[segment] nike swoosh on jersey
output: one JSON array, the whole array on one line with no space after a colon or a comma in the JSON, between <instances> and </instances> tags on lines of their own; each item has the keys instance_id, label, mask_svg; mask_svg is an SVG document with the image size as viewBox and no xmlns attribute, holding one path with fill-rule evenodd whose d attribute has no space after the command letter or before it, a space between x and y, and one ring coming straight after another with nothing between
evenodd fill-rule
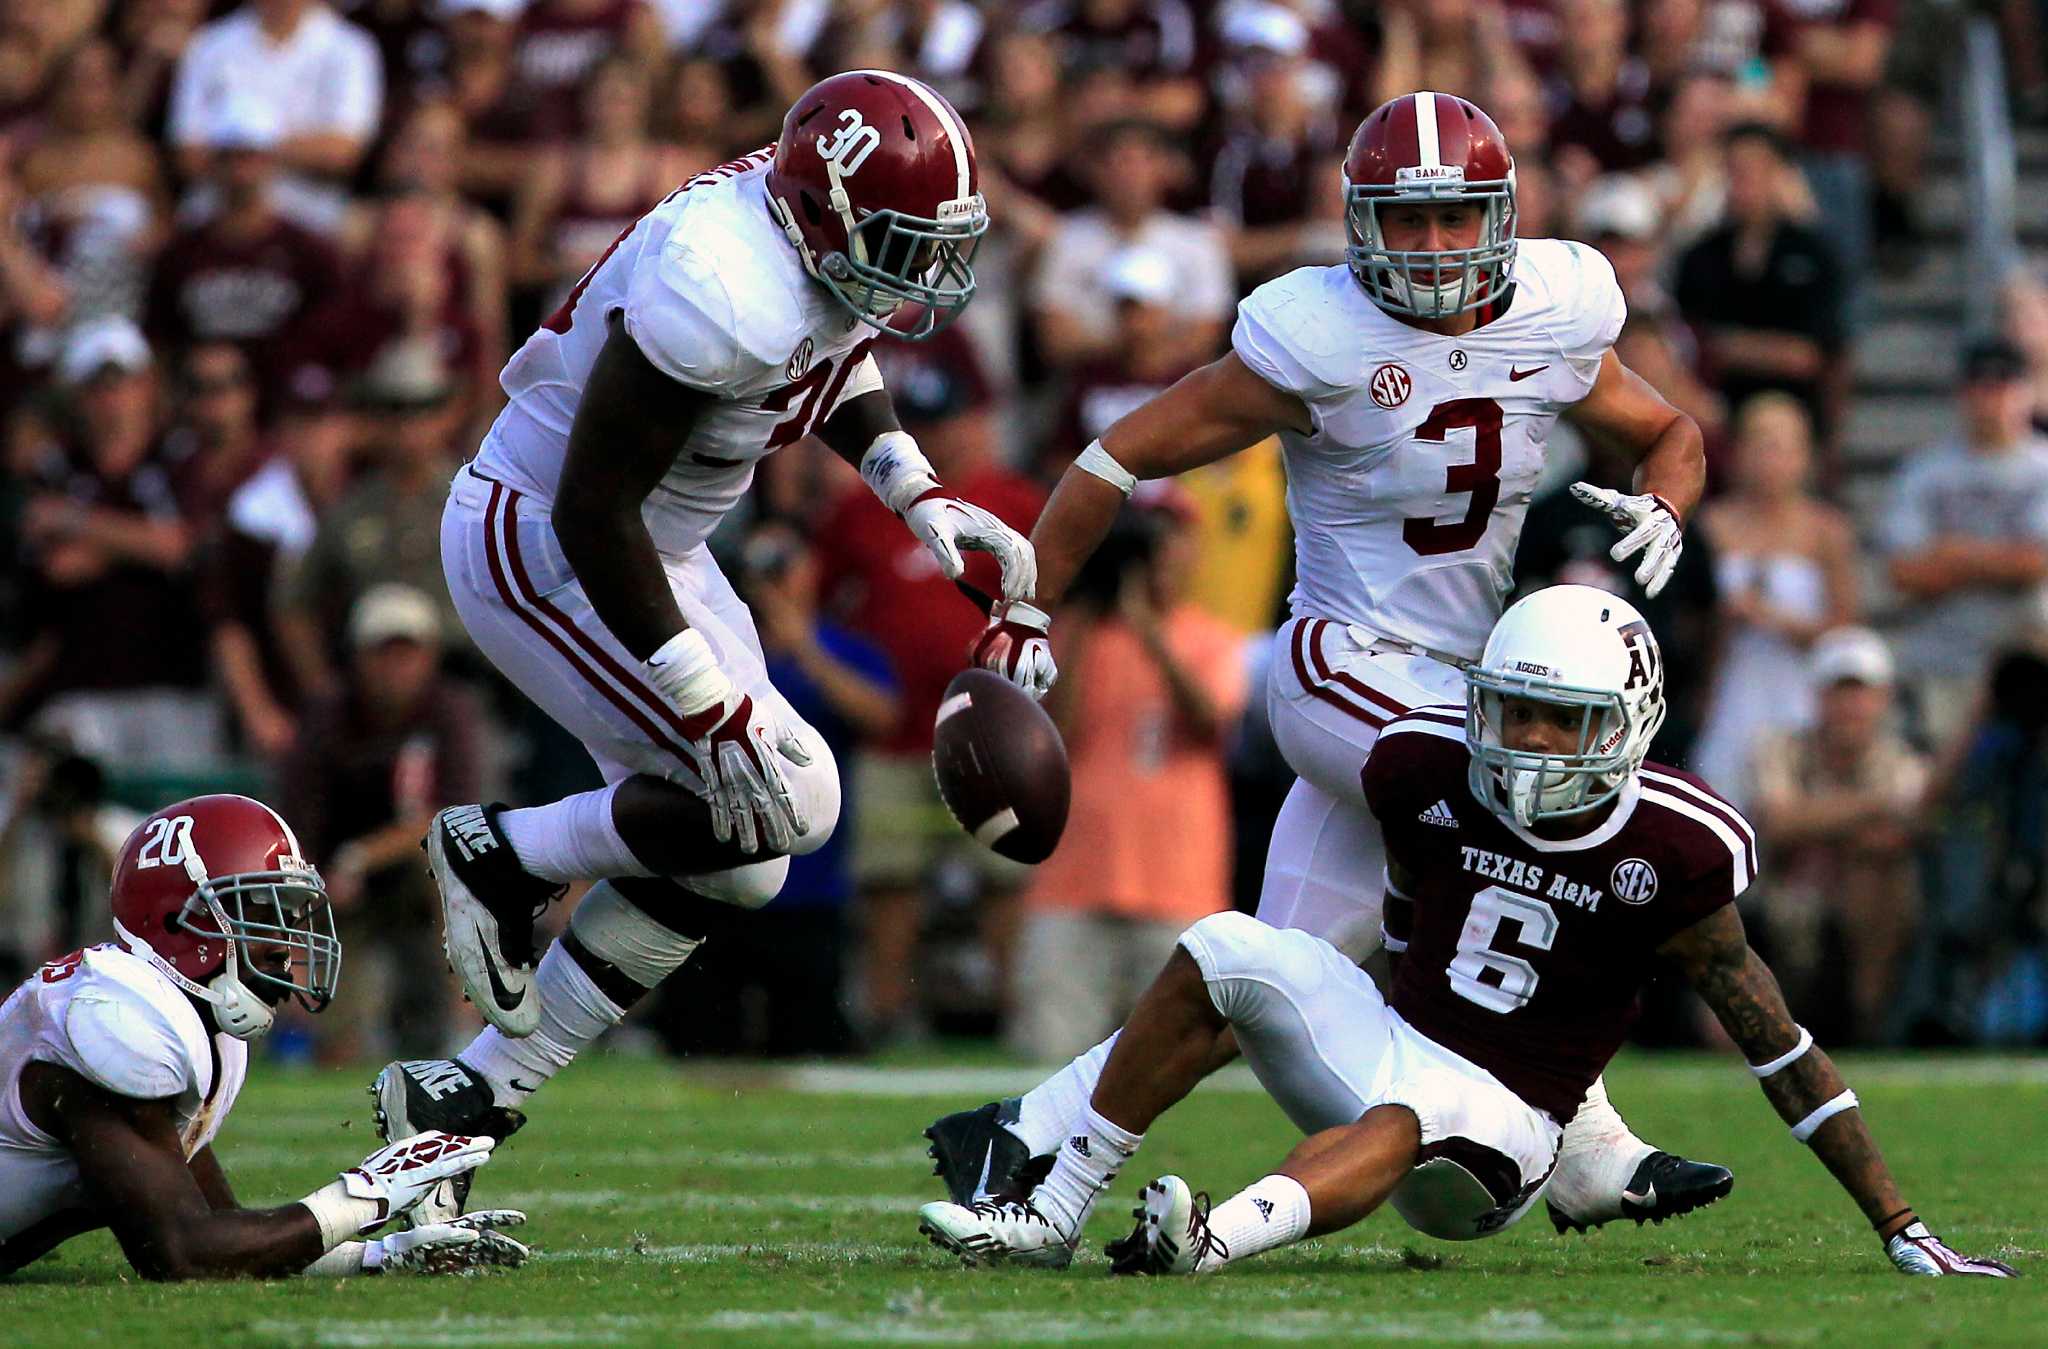
<instances>
[{"instance_id":1,"label":"nike swoosh on jersey","mask_svg":"<svg viewBox=\"0 0 2048 1349\"><path fill-rule=\"evenodd\" d=\"M498 971L497 964L491 955L488 942L484 938L479 927L476 934L483 957L483 962L494 999L500 1008L508 1011L518 1006L521 999L506 987Z\"/></svg>"},{"instance_id":2,"label":"nike swoosh on jersey","mask_svg":"<svg viewBox=\"0 0 2048 1349\"><path fill-rule=\"evenodd\" d=\"M1509 376L1510 382L1517 382L1535 375L1549 368L1549 364L1542 365L1525 370L1511 368Z\"/></svg>"}]
</instances>

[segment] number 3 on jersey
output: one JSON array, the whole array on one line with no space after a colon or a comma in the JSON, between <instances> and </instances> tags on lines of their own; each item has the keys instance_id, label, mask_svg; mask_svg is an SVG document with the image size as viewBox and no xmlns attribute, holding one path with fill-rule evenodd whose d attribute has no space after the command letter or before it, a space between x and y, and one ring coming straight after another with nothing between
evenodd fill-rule
<instances>
[{"instance_id":1,"label":"number 3 on jersey","mask_svg":"<svg viewBox=\"0 0 2048 1349\"><path fill-rule=\"evenodd\" d=\"M1427 557L1474 548L1484 535L1499 497L1502 460L1502 409L1498 403L1488 398L1467 398L1439 403L1413 434L1417 441L1443 443L1453 429L1469 428L1473 431L1474 459L1470 464L1452 464L1445 469L1445 493L1470 495L1471 499L1463 519L1447 524L1424 518L1409 518L1403 524L1403 539L1415 553Z\"/></svg>"},{"instance_id":2,"label":"number 3 on jersey","mask_svg":"<svg viewBox=\"0 0 2048 1349\"><path fill-rule=\"evenodd\" d=\"M1449 986L1460 996L1494 1012L1509 1013L1525 1005L1534 996L1539 975L1527 960L1493 949L1505 921L1512 920L1520 930L1514 939L1522 946L1545 951L1550 950L1560 927L1557 915L1547 902L1498 887L1489 887L1474 894L1456 953L1448 968Z\"/></svg>"}]
</instances>

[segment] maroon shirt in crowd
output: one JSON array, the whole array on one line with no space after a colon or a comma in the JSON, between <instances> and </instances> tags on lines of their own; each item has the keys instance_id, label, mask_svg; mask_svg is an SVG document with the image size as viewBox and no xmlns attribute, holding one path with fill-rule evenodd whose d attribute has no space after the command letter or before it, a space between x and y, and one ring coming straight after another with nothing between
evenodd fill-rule
<instances>
[{"instance_id":1,"label":"maroon shirt in crowd","mask_svg":"<svg viewBox=\"0 0 2048 1349\"><path fill-rule=\"evenodd\" d=\"M159 348L177 349L199 341L232 341L245 350L263 386L266 402L283 396L284 354L294 341L306 316L328 300L337 288L341 267L337 252L324 238L280 217L261 233L246 239L229 236L212 222L178 231L160 256L150 291L145 327Z\"/></svg>"},{"instance_id":2,"label":"maroon shirt in crowd","mask_svg":"<svg viewBox=\"0 0 2048 1349\"><path fill-rule=\"evenodd\" d=\"M1566 1124L1621 1043L1639 1011L1638 996L1663 942L1732 901L1749 886L1757 866L1755 835L1738 811L1696 776L1656 764L1644 764L1637 789L1626 789L1609 816L1579 840L1547 840L1510 826L1470 792L1462 706L1419 709L1385 726L1362 772L1366 801L1385 832L1390 867L1406 874L1412 894L1390 892L1386 926L1391 950L1406 942L1389 1002L1417 1031L1491 1073L1529 1104Z\"/></svg>"},{"instance_id":3,"label":"maroon shirt in crowd","mask_svg":"<svg viewBox=\"0 0 2048 1349\"><path fill-rule=\"evenodd\" d=\"M309 711L284 772L285 808L307 852L329 858L337 846L451 802L475 799L481 788L481 706L470 690L439 677L410 712L394 724L371 715L353 683Z\"/></svg>"},{"instance_id":4,"label":"maroon shirt in crowd","mask_svg":"<svg viewBox=\"0 0 2048 1349\"><path fill-rule=\"evenodd\" d=\"M1605 173L1627 172L1643 168L1657 159L1659 151L1653 81L1646 64L1632 57L1624 62L1613 88L1598 100L1586 100L1577 95L1561 74L1552 78L1548 92L1551 109L1551 149L1577 145L1587 151Z\"/></svg>"},{"instance_id":5,"label":"maroon shirt in crowd","mask_svg":"<svg viewBox=\"0 0 2048 1349\"><path fill-rule=\"evenodd\" d=\"M645 6L640 0L614 0L591 12L567 12L546 0L539 0L525 9L518 20L513 79L524 101L532 105L537 126L560 135L581 131L580 99L590 73L602 60L624 49L631 26Z\"/></svg>"},{"instance_id":6,"label":"maroon shirt in crowd","mask_svg":"<svg viewBox=\"0 0 2048 1349\"><path fill-rule=\"evenodd\" d=\"M1818 152L1861 154L1867 149L1872 90L1814 80L1808 83L1805 113L1800 138L1802 144ZM1889 31L1896 28L1899 15L1898 0L1788 0L1795 16L1804 22L1843 28L1876 23Z\"/></svg>"}]
</instances>

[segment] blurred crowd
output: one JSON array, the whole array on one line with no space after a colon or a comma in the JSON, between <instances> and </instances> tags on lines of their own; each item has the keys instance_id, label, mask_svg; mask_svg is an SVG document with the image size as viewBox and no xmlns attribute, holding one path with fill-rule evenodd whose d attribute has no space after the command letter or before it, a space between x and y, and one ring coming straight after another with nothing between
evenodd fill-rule
<instances>
[{"instance_id":1,"label":"blurred crowd","mask_svg":"<svg viewBox=\"0 0 2048 1349\"><path fill-rule=\"evenodd\" d=\"M1922 192L1960 7L1923 0L257 0L0 0L0 963L18 971L99 931L106 867L136 808L209 787L276 799L329 880L349 945L343 1015L324 1017L324 1056L440 1053L459 1031L416 839L440 804L551 799L595 779L582 751L494 676L453 618L438 564L438 523L450 476L497 410L500 364L617 233L686 177L773 139L786 105L819 75L859 65L913 72L947 93L971 124L993 221L969 315L933 342L879 349L903 419L953 488L1027 529L1065 462L1112 421L1223 348L1239 296L1287 268L1342 259L1341 155L1352 126L1384 97L1426 87L1466 94L1492 112L1517 156L1521 235L1583 238L1611 257L1631 306L1620 355L1707 431L1712 487L1674 585L1645 608L1666 644L1673 708L1654 757L1698 769L1751 810L1771 856L1746 912L1811 1028L1838 1043L2048 1040L2048 591L2048 293L2015 275L2002 333L1956 339L1953 428L1891 471L1877 508L1845 513L1853 357L1879 283L1926 265ZM1266 638L1283 612L1292 561L1279 453L1272 443L1137 497L1056 624L1064 679L1049 701L1075 761L1074 818L1061 853L1031 874L965 840L935 798L928 761L934 710L981 619L847 467L807 441L771 458L715 547L752 606L776 682L846 764L848 814L829 848L798 860L783 898L737 920L673 981L647 1029L680 1050L829 1054L935 1032L1000 1032L1035 1057L1063 1057L1107 1030L1188 920L1256 900L1266 828L1288 781L1261 721ZM1520 581L1633 586L1605 557L1612 529L1554 489L1626 474L1561 428L1520 552ZM1997 6L2017 116L2048 108L2036 5Z\"/></svg>"}]
</instances>

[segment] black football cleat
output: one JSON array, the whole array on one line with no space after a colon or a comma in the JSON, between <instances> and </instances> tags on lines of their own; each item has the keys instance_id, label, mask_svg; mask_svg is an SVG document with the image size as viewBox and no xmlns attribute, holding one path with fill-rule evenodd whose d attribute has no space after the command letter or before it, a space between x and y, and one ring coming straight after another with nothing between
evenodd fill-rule
<instances>
[{"instance_id":1,"label":"black football cleat","mask_svg":"<svg viewBox=\"0 0 2048 1349\"><path fill-rule=\"evenodd\" d=\"M1581 1218L1568 1213L1553 1202L1546 1200L1547 1211L1558 1233L1587 1232L1618 1218L1632 1219L1639 1227L1646 1221L1656 1223L1703 1208L1727 1196L1733 1189L1733 1175L1728 1169L1714 1164L1694 1161L1658 1150L1643 1160L1620 1195L1617 1211Z\"/></svg>"},{"instance_id":2,"label":"black football cleat","mask_svg":"<svg viewBox=\"0 0 2048 1349\"><path fill-rule=\"evenodd\" d=\"M537 961L534 939L534 921L567 888L525 872L496 820L505 806L472 804L446 808L434 817L422 845L442 900L444 949L470 1000L493 1026L514 1039L530 1035L538 1025L541 1009L531 986Z\"/></svg>"},{"instance_id":3,"label":"black football cleat","mask_svg":"<svg viewBox=\"0 0 2048 1349\"><path fill-rule=\"evenodd\" d=\"M393 1061L380 1071L368 1090L373 1099L376 1128L386 1144L430 1130L473 1136L488 1136L501 1142L521 1129L526 1120L522 1111L496 1105L489 1085L470 1068L456 1060ZM407 1217L407 1226L449 1222L463 1214L475 1174L474 1170L444 1181Z\"/></svg>"},{"instance_id":4,"label":"black football cleat","mask_svg":"<svg viewBox=\"0 0 2048 1349\"><path fill-rule=\"evenodd\" d=\"M1018 1119L1019 1098L1013 1098L942 1117L922 1131L930 1143L927 1151L954 1204L966 1206L987 1195L1025 1196L1046 1178L1054 1159L1052 1155L1030 1156L1023 1141L1005 1125Z\"/></svg>"}]
</instances>

